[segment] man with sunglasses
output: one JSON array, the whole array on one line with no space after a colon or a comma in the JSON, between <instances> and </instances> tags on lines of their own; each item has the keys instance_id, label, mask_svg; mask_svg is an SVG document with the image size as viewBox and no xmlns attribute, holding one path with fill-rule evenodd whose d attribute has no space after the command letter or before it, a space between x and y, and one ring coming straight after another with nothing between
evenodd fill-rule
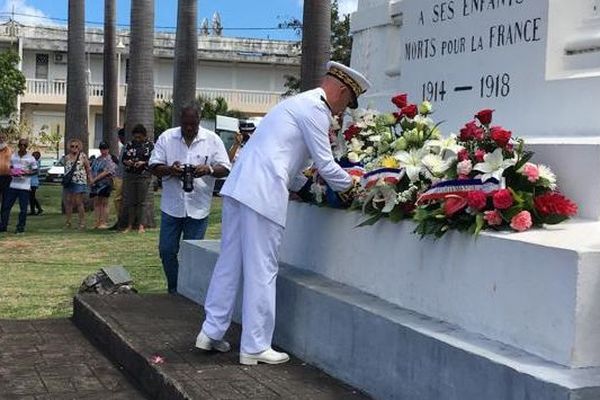
<instances>
[{"instance_id":1,"label":"man with sunglasses","mask_svg":"<svg viewBox=\"0 0 600 400\"><path fill-rule=\"evenodd\" d=\"M17 200L19 201L20 211L15 233L19 234L24 232L25 227L31 187L31 176L35 174L38 168L35 158L27 152L28 144L28 139L20 139L18 143L18 152L12 155L11 160L10 172L12 178L9 188L3 197L2 204L0 211L0 232L6 232L12 207Z\"/></svg>"}]
</instances>

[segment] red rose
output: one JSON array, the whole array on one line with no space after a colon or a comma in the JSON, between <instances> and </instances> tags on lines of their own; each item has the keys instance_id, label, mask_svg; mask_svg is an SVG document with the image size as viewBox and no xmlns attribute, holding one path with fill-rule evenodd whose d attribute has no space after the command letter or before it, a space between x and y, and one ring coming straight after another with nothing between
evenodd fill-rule
<instances>
[{"instance_id":1,"label":"red rose","mask_svg":"<svg viewBox=\"0 0 600 400\"><path fill-rule=\"evenodd\" d=\"M467 206L467 200L461 196L453 195L448 195L445 199L443 206L444 214L445 212L446 217L450 217L463 209Z\"/></svg>"},{"instance_id":2,"label":"red rose","mask_svg":"<svg viewBox=\"0 0 600 400\"><path fill-rule=\"evenodd\" d=\"M493 201L494 207L500 210L505 210L509 208L513 205L514 201L513 197L510 191L506 189L502 189L497 191L493 194Z\"/></svg>"},{"instance_id":3,"label":"red rose","mask_svg":"<svg viewBox=\"0 0 600 400\"><path fill-rule=\"evenodd\" d=\"M485 125L489 125L491 123L492 119L492 115L494 111L495 110L488 109L484 109L480 111L475 115L475 118L479 120L481 124Z\"/></svg>"},{"instance_id":4,"label":"red rose","mask_svg":"<svg viewBox=\"0 0 600 400\"><path fill-rule=\"evenodd\" d=\"M464 161L469 159L469 154L468 150L463 148L463 149L460 150L457 155L458 159L458 161Z\"/></svg>"},{"instance_id":5,"label":"red rose","mask_svg":"<svg viewBox=\"0 0 600 400\"><path fill-rule=\"evenodd\" d=\"M402 108L401 111L403 115L410 119L414 118L418 113L418 109L417 105L413 104L411 104Z\"/></svg>"},{"instance_id":6,"label":"red rose","mask_svg":"<svg viewBox=\"0 0 600 400\"><path fill-rule=\"evenodd\" d=\"M360 133L361 129L355 125L354 124L350 126L349 126L343 134L346 141L349 141L354 137Z\"/></svg>"},{"instance_id":7,"label":"red rose","mask_svg":"<svg viewBox=\"0 0 600 400\"><path fill-rule=\"evenodd\" d=\"M400 121L402 117L402 113L400 112L394 112L393 114L396 119L396 122Z\"/></svg>"},{"instance_id":8,"label":"red rose","mask_svg":"<svg viewBox=\"0 0 600 400\"><path fill-rule=\"evenodd\" d=\"M501 127L492 127L490 131L491 137L496 143L499 146L503 148L506 147L510 140L512 136L512 132L508 131Z\"/></svg>"},{"instance_id":9,"label":"red rose","mask_svg":"<svg viewBox=\"0 0 600 400\"><path fill-rule=\"evenodd\" d=\"M483 140L485 132L482 128L477 125L475 121L471 121L464 126L460 131L459 139L463 141L467 141L471 139L475 139L479 141Z\"/></svg>"},{"instance_id":10,"label":"red rose","mask_svg":"<svg viewBox=\"0 0 600 400\"><path fill-rule=\"evenodd\" d=\"M539 214L543 216L555 215L566 216L570 217L576 215L578 209L578 205L560 193L556 192L547 192L534 198L534 205Z\"/></svg>"},{"instance_id":11,"label":"red rose","mask_svg":"<svg viewBox=\"0 0 600 400\"><path fill-rule=\"evenodd\" d=\"M460 131L459 139L462 141L467 141L473 138L473 132L475 128L477 128L475 121L470 121L472 122L467 123Z\"/></svg>"},{"instance_id":12,"label":"red rose","mask_svg":"<svg viewBox=\"0 0 600 400\"><path fill-rule=\"evenodd\" d=\"M404 93L396 95L391 99L392 103L396 105L400 110L408 105L408 95Z\"/></svg>"},{"instance_id":13,"label":"red rose","mask_svg":"<svg viewBox=\"0 0 600 400\"><path fill-rule=\"evenodd\" d=\"M467 193L467 203L470 208L479 211L485 208L487 204L487 195L482 191L471 191Z\"/></svg>"},{"instance_id":14,"label":"red rose","mask_svg":"<svg viewBox=\"0 0 600 400\"><path fill-rule=\"evenodd\" d=\"M482 149L477 149L475 152L475 158L476 162L484 162L484 157L487 153Z\"/></svg>"}]
</instances>

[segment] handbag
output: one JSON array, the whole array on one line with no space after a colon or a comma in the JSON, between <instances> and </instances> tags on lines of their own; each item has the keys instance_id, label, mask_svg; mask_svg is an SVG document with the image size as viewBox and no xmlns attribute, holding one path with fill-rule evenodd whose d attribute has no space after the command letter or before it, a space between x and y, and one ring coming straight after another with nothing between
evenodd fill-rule
<instances>
[{"instance_id":1,"label":"handbag","mask_svg":"<svg viewBox=\"0 0 600 400\"><path fill-rule=\"evenodd\" d=\"M77 157L74 163L70 169L67 173L63 175L61 183L63 187L67 187L72 183L74 174L76 169L77 165L81 152L79 152Z\"/></svg>"}]
</instances>

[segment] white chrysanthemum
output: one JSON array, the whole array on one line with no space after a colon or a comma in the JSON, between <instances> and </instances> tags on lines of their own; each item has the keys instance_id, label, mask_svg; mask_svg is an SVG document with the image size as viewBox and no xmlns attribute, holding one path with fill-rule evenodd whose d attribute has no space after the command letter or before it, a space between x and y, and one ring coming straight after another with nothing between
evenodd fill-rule
<instances>
[{"instance_id":1,"label":"white chrysanthemum","mask_svg":"<svg viewBox=\"0 0 600 400\"><path fill-rule=\"evenodd\" d=\"M424 156L421 162L425 168L430 174L432 176L439 176L443 174L449 167L449 162L444 160L439 155L433 154L429 154Z\"/></svg>"},{"instance_id":2,"label":"white chrysanthemum","mask_svg":"<svg viewBox=\"0 0 600 400\"><path fill-rule=\"evenodd\" d=\"M539 177L549 182L549 187L551 190L555 190L557 186L556 183L556 176L553 172L548 166L540 164L538 167Z\"/></svg>"}]
</instances>

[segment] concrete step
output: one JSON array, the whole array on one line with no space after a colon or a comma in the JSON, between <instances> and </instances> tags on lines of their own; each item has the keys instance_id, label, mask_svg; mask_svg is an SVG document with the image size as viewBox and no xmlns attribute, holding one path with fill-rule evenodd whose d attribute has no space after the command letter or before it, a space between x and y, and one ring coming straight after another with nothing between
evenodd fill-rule
<instances>
[{"instance_id":1,"label":"concrete step","mask_svg":"<svg viewBox=\"0 0 600 400\"><path fill-rule=\"evenodd\" d=\"M477 239L465 233L451 232L439 240L421 239L413 233L415 224L408 220L397 224L384 219L372 226L355 228L365 217L360 213L290 202L286 229L281 245L280 261L315 273L378 297L398 306L459 326L464 329L515 347L562 365L575 368L600 367L600 225L598 221L576 220L543 229L536 229L520 233L498 232L483 232Z\"/></svg>"},{"instance_id":2,"label":"concrete step","mask_svg":"<svg viewBox=\"0 0 600 400\"><path fill-rule=\"evenodd\" d=\"M486 338L458 327L397 306L367 293L312 272L281 264L278 278L276 344L290 351L334 376L368 393L377 399L446 400L596 400L600 398L600 368L573 369L550 362L516 348ZM215 241L189 241L183 243L178 287L181 294L202 305L219 250L219 243ZM234 315L239 320L239 308Z\"/></svg>"},{"instance_id":3,"label":"concrete step","mask_svg":"<svg viewBox=\"0 0 600 400\"><path fill-rule=\"evenodd\" d=\"M23 400L49 400L53 399L70 400L101 400L105 399L124 400L134 400L147 398L127 379L118 366L114 364L97 348L67 319L50 319L48 320L0 320L0 399Z\"/></svg>"},{"instance_id":4,"label":"concrete step","mask_svg":"<svg viewBox=\"0 0 600 400\"><path fill-rule=\"evenodd\" d=\"M113 296L79 295L74 299L74 310L73 319L80 329L102 345L114 360L120 364L138 383L152 399L204 399L223 400L304 399L318 400L333 399L364 400L368 397L294 357L288 364L276 366L262 365L250 367L240 365L238 361L240 326L233 325L226 338L232 343L233 351L228 353L207 353L194 348L194 343L203 315L200 307L181 296L163 295L121 295Z\"/></svg>"}]
</instances>

